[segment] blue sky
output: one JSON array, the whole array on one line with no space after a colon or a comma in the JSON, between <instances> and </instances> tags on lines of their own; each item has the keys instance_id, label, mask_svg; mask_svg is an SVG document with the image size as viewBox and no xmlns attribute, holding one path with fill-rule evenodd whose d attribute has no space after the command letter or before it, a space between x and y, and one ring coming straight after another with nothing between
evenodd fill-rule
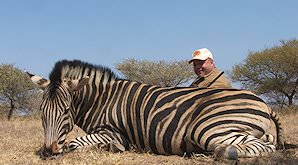
<instances>
[{"instance_id":1,"label":"blue sky","mask_svg":"<svg viewBox=\"0 0 298 165\"><path fill-rule=\"evenodd\" d=\"M143 59L155 61L161 60L170 61L190 59L192 51L199 48L206 47L212 51L218 68L227 71L231 70L232 66L245 59L249 51L257 51L280 44L280 40L287 40L298 38L298 14L297 9L298 1L292 0L212 0L206 1L194 0L77 0L0 0L0 63L14 64L19 68L47 77L55 62L62 59L77 59L109 67L113 69L113 65L120 62L124 59L131 58Z\"/></svg>"}]
</instances>

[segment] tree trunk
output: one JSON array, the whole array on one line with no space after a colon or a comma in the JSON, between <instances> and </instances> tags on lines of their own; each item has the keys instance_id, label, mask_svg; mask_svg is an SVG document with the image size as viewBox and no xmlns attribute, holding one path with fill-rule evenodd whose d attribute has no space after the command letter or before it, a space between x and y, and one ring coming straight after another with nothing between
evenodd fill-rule
<instances>
[{"instance_id":1,"label":"tree trunk","mask_svg":"<svg viewBox=\"0 0 298 165\"><path fill-rule=\"evenodd\" d=\"M13 111L15 107L14 101L11 99L10 102L10 110L8 115L8 119L9 121L13 113Z\"/></svg>"},{"instance_id":2,"label":"tree trunk","mask_svg":"<svg viewBox=\"0 0 298 165\"><path fill-rule=\"evenodd\" d=\"M289 97L288 98L288 104L289 106L293 105L293 97L291 96Z\"/></svg>"}]
</instances>

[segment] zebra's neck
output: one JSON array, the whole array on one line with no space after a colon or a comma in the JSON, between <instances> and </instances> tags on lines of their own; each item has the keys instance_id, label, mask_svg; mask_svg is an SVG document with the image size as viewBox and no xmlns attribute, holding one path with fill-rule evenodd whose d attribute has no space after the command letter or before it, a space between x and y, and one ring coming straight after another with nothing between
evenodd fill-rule
<instances>
[{"instance_id":1,"label":"zebra's neck","mask_svg":"<svg viewBox=\"0 0 298 165\"><path fill-rule=\"evenodd\" d=\"M158 87L140 83L136 82L132 82L127 80L115 80L113 81L108 81L109 83L94 83L98 81L95 81L87 85L84 89L74 95L73 103L74 115L75 113L74 119L75 123L85 131L89 133L97 130L92 126L101 125L106 122L107 118L108 117L109 122L114 120L110 118L111 116L105 116L108 111L112 111L119 108L116 106L123 105L130 105L132 100L133 100L134 94L141 92L147 93L147 91L151 90ZM123 93L128 91L133 91L135 92L125 94ZM99 81L104 82L104 80Z\"/></svg>"},{"instance_id":2,"label":"zebra's neck","mask_svg":"<svg viewBox=\"0 0 298 165\"><path fill-rule=\"evenodd\" d=\"M102 116L104 107L103 105L110 100L110 97L112 94L110 89L114 86L115 82L119 81L123 81L121 80L117 80L113 79L105 74L101 74L103 75L101 77L97 76L90 76L94 78L88 81L90 82L80 91L74 93L73 98L74 120L75 124L76 124L80 127L87 132L88 131L90 131L90 128L87 128L85 121L88 120L93 120L93 116ZM91 115L89 114L94 114L96 115ZM99 73L94 73L97 74ZM104 119L99 119L102 120Z\"/></svg>"}]
</instances>

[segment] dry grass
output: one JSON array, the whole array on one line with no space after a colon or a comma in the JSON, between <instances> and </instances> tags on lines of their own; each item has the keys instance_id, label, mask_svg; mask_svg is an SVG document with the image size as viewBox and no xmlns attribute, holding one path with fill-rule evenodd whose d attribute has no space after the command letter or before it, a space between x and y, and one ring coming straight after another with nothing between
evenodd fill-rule
<instances>
[{"instance_id":1,"label":"dry grass","mask_svg":"<svg viewBox=\"0 0 298 165\"><path fill-rule=\"evenodd\" d=\"M298 164L298 149L292 149L285 152L277 152L269 157L265 157L249 159L242 159L238 162L225 160L215 160L210 156L200 156L187 158L176 156L169 156L155 155L147 153L137 153L133 151L127 151L123 153L112 153L104 151L100 151L95 149L89 149L79 152L75 152L69 153L55 160L41 160L35 153L43 145L43 132L40 119L31 117L22 118L20 117L13 118L8 122L6 118L0 117L0 164L102 164L106 165L113 164L127 164L131 165L150 164L213 164L233 164L237 163L242 164ZM288 142L298 144L298 113L294 113L292 114L285 114L280 117L285 131ZM76 136L81 133L77 128L70 136Z\"/></svg>"}]
</instances>

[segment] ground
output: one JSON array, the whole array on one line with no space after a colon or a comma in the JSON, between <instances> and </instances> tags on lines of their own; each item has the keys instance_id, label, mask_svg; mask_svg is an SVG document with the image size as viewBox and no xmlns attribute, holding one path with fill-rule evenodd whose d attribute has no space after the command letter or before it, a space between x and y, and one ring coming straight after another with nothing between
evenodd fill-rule
<instances>
[{"instance_id":1,"label":"ground","mask_svg":"<svg viewBox=\"0 0 298 165\"><path fill-rule=\"evenodd\" d=\"M290 149L282 152L280 151L269 156L256 158L245 159L241 159L238 161L220 160L216 160L211 156L198 155L190 157L170 156L156 155L148 153L138 153L134 151L127 151L123 153L112 153L104 151L100 151L95 149L88 149L78 152L68 153L57 159L53 160L41 160L36 153L43 144L43 130L41 124L41 120L37 117L14 117L9 121L4 117L0 117L0 164L77 164L101 164L105 165L114 164L132 165L155 164L161 165L166 164L172 165L175 164L179 165L198 164L206 165L212 164L216 165L223 164L285 164L298 164L298 149ZM294 144L298 144L298 113L293 112L280 115L282 125L283 125L286 136L288 142ZM70 137L74 137L83 133L77 128L71 133Z\"/></svg>"}]
</instances>

